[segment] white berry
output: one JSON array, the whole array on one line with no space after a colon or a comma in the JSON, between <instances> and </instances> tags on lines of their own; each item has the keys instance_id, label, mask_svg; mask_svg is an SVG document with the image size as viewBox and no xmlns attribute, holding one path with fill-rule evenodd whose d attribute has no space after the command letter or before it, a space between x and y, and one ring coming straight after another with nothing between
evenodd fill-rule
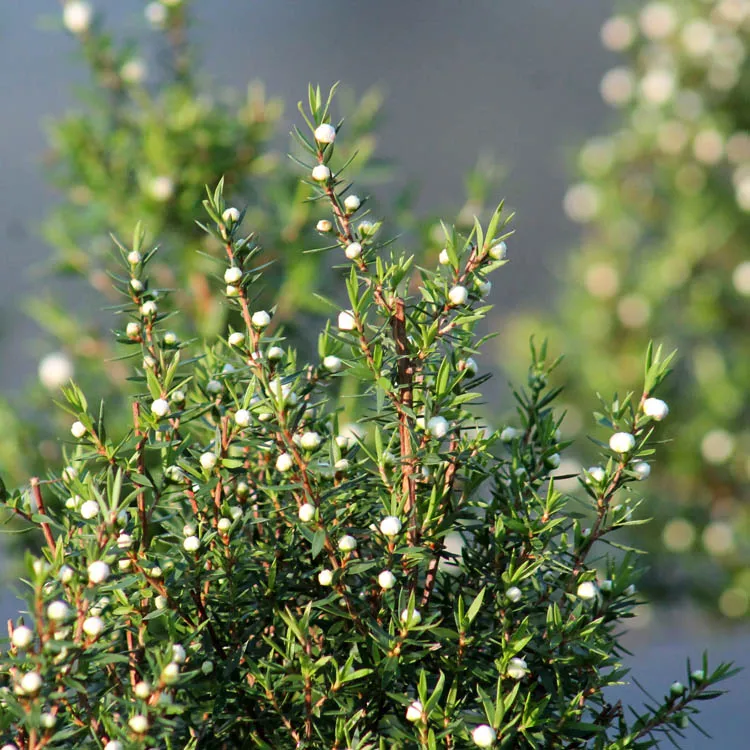
<instances>
[{"instance_id":1,"label":"white berry","mask_svg":"<svg viewBox=\"0 0 750 750\"><path fill-rule=\"evenodd\" d=\"M126 83L135 84L139 84L143 82L147 75L148 71L146 64L141 58L132 58L124 63L119 71L122 78Z\"/></svg>"},{"instance_id":2,"label":"white berry","mask_svg":"<svg viewBox=\"0 0 750 750\"><path fill-rule=\"evenodd\" d=\"M251 320L253 326L259 329L263 329L269 325L271 321L270 315L265 310L261 310L253 313Z\"/></svg>"},{"instance_id":3,"label":"white berry","mask_svg":"<svg viewBox=\"0 0 750 750\"><path fill-rule=\"evenodd\" d=\"M637 462L632 468L632 470L636 476L638 480L643 480L647 479L650 475L651 471L651 466L646 462Z\"/></svg>"},{"instance_id":4,"label":"white berry","mask_svg":"<svg viewBox=\"0 0 750 750\"><path fill-rule=\"evenodd\" d=\"M406 713L406 717L407 721L414 723L422 719L423 710L423 706L420 701L416 700L411 703L407 708Z\"/></svg>"},{"instance_id":5,"label":"white berry","mask_svg":"<svg viewBox=\"0 0 750 750\"><path fill-rule=\"evenodd\" d=\"M353 260L359 257L362 253L362 245L358 242L352 242L346 246L345 250L345 254L348 259Z\"/></svg>"},{"instance_id":6,"label":"white berry","mask_svg":"<svg viewBox=\"0 0 750 750\"><path fill-rule=\"evenodd\" d=\"M47 608L47 617L51 620L58 622L67 619L70 611L68 606L64 601L58 600L49 604Z\"/></svg>"},{"instance_id":7,"label":"white berry","mask_svg":"<svg viewBox=\"0 0 750 750\"><path fill-rule=\"evenodd\" d=\"M380 521L380 530L383 535L390 537L394 537L398 535L402 528L402 523L399 518L392 516L387 516Z\"/></svg>"},{"instance_id":8,"label":"white berry","mask_svg":"<svg viewBox=\"0 0 750 750\"><path fill-rule=\"evenodd\" d=\"M609 444L610 449L614 452L624 454L632 451L636 443L635 438L631 433L623 432L619 432L614 434L610 437Z\"/></svg>"},{"instance_id":9,"label":"white berry","mask_svg":"<svg viewBox=\"0 0 750 750\"><path fill-rule=\"evenodd\" d=\"M401 622L408 627L416 626L420 624L422 618L421 614L418 609L414 609L410 612L408 609L404 609L401 613L400 618Z\"/></svg>"},{"instance_id":10,"label":"white berry","mask_svg":"<svg viewBox=\"0 0 750 750\"><path fill-rule=\"evenodd\" d=\"M650 417L656 421L661 421L669 414L669 408L666 402L660 399L654 398L647 398L643 404L643 411L645 415Z\"/></svg>"},{"instance_id":11,"label":"white berry","mask_svg":"<svg viewBox=\"0 0 750 750\"><path fill-rule=\"evenodd\" d=\"M151 695L151 686L149 682L145 681L139 681L134 687L134 692L137 697L143 700L148 699Z\"/></svg>"},{"instance_id":12,"label":"white berry","mask_svg":"<svg viewBox=\"0 0 750 750\"><path fill-rule=\"evenodd\" d=\"M237 208L233 207L229 207L224 211L222 215L222 219L225 224L234 224L239 221L240 217L240 212Z\"/></svg>"},{"instance_id":13,"label":"white berry","mask_svg":"<svg viewBox=\"0 0 750 750\"><path fill-rule=\"evenodd\" d=\"M43 712L40 716L40 722L43 728L50 729L54 727L57 720L55 715L50 712Z\"/></svg>"},{"instance_id":14,"label":"white berry","mask_svg":"<svg viewBox=\"0 0 750 750\"><path fill-rule=\"evenodd\" d=\"M356 327L356 321L352 311L341 311L338 316L338 326L341 331L353 331Z\"/></svg>"},{"instance_id":15,"label":"white berry","mask_svg":"<svg viewBox=\"0 0 750 750\"><path fill-rule=\"evenodd\" d=\"M24 650L33 642L33 633L31 629L23 625L14 628L11 642L14 647Z\"/></svg>"},{"instance_id":16,"label":"white berry","mask_svg":"<svg viewBox=\"0 0 750 750\"><path fill-rule=\"evenodd\" d=\"M518 602L522 597L522 591L517 586L512 586L506 590L506 595L509 600L514 603Z\"/></svg>"},{"instance_id":17,"label":"white berry","mask_svg":"<svg viewBox=\"0 0 750 750\"><path fill-rule=\"evenodd\" d=\"M174 662L170 662L162 669L161 677L166 684L172 684L179 679L180 671L180 665Z\"/></svg>"},{"instance_id":18,"label":"white berry","mask_svg":"<svg viewBox=\"0 0 750 750\"><path fill-rule=\"evenodd\" d=\"M390 590L395 586L396 582L396 578L394 574L389 570L383 570L378 576L378 583L380 587L384 590Z\"/></svg>"},{"instance_id":19,"label":"white berry","mask_svg":"<svg viewBox=\"0 0 750 750\"><path fill-rule=\"evenodd\" d=\"M276 469L280 472L284 473L288 471L292 468L294 462L292 455L287 452L283 452L277 457L276 464Z\"/></svg>"},{"instance_id":20,"label":"white berry","mask_svg":"<svg viewBox=\"0 0 750 750\"><path fill-rule=\"evenodd\" d=\"M80 508L80 513L82 517L86 520L91 520L99 514L99 506L97 502L92 500L88 500L83 503Z\"/></svg>"},{"instance_id":21,"label":"white berry","mask_svg":"<svg viewBox=\"0 0 750 750\"><path fill-rule=\"evenodd\" d=\"M153 300L148 300L141 305L140 310L141 315L145 318L148 318L156 315L158 308L156 304Z\"/></svg>"},{"instance_id":22,"label":"white berry","mask_svg":"<svg viewBox=\"0 0 750 750\"><path fill-rule=\"evenodd\" d=\"M490 725L483 724L476 727L472 732L472 739L475 745L482 748L488 748L495 744L496 738L496 732Z\"/></svg>"},{"instance_id":23,"label":"white berry","mask_svg":"<svg viewBox=\"0 0 750 750\"><path fill-rule=\"evenodd\" d=\"M108 564L103 561L95 561L89 565L87 570L89 582L95 584L99 584L105 582L108 578L110 574L110 569Z\"/></svg>"},{"instance_id":24,"label":"white berry","mask_svg":"<svg viewBox=\"0 0 750 750\"><path fill-rule=\"evenodd\" d=\"M673 696L678 697L685 693L686 689L684 685L678 681L674 681L670 686L670 692Z\"/></svg>"},{"instance_id":25,"label":"white berry","mask_svg":"<svg viewBox=\"0 0 750 750\"><path fill-rule=\"evenodd\" d=\"M355 195L348 195L344 200L344 206L347 212L351 213L359 209L361 205L361 201L359 197Z\"/></svg>"},{"instance_id":26,"label":"white berry","mask_svg":"<svg viewBox=\"0 0 750 750\"><path fill-rule=\"evenodd\" d=\"M577 589L577 596L582 599L586 600L590 600L596 597L597 590L595 584L591 581L587 581L580 584Z\"/></svg>"},{"instance_id":27,"label":"white berry","mask_svg":"<svg viewBox=\"0 0 750 750\"><path fill-rule=\"evenodd\" d=\"M40 362L38 370L39 379L43 386L49 390L53 391L68 383L74 375L74 369L72 361L63 352L54 352L45 356Z\"/></svg>"},{"instance_id":28,"label":"white berry","mask_svg":"<svg viewBox=\"0 0 750 750\"><path fill-rule=\"evenodd\" d=\"M228 344L233 347L238 347L242 345L245 338L243 332L232 332L228 338Z\"/></svg>"},{"instance_id":29,"label":"white berry","mask_svg":"<svg viewBox=\"0 0 750 750\"><path fill-rule=\"evenodd\" d=\"M104 621L98 616L85 618L82 627L85 634L93 638L97 638L104 631Z\"/></svg>"},{"instance_id":30,"label":"white berry","mask_svg":"<svg viewBox=\"0 0 750 750\"><path fill-rule=\"evenodd\" d=\"M330 372L335 373L339 372L342 368L343 363L339 357L332 355L327 355L323 360L323 367Z\"/></svg>"},{"instance_id":31,"label":"white berry","mask_svg":"<svg viewBox=\"0 0 750 750\"><path fill-rule=\"evenodd\" d=\"M586 471L587 476L586 478L586 482L589 483L592 481L597 484L602 482L606 475L605 469L600 466L589 467Z\"/></svg>"},{"instance_id":32,"label":"white berry","mask_svg":"<svg viewBox=\"0 0 750 750\"><path fill-rule=\"evenodd\" d=\"M315 506L310 503L306 503L299 507L298 516L300 520L304 523L308 523L314 519L316 510Z\"/></svg>"},{"instance_id":33,"label":"white berry","mask_svg":"<svg viewBox=\"0 0 750 750\"><path fill-rule=\"evenodd\" d=\"M166 175L160 175L151 179L148 185L148 189L151 196L154 200L161 202L165 202L171 198L174 192L175 187L173 179Z\"/></svg>"},{"instance_id":34,"label":"white berry","mask_svg":"<svg viewBox=\"0 0 750 750\"><path fill-rule=\"evenodd\" d=\"M206 387L206 391L211 394L217 395L223 392L224 388L223 384L219 380L212 379L207 382Z\"/></svg>"},{"instance_id":35,"label":"white berry","mask_svg":"<svg viewBox=\"0 0 750 750\"><path fill-rule=\"evenodd\" d=\"M506 674L513 679L519 680L523 678L528 671L526 661L520 657L515 657L510 659L506 670Z\"/></svg>"},{"instance_id":36,"label":"white berry","mask_svg":"<svg viewBox=\"0 0 750 750\"><path fill-rule=\"evenodd\" d=\"M465 304L468 299L468 290L464 286L456 285L449 290L448 295L450 301L453 305L460 306Z\"/></svg>"},{"instance_id":37,"label":"white berry","mask_svg":"<svg viewBox=\"0 0 750 750\"><path fill-rule=\"evenodd\" d=\"M165 6L160 2L155 0L149 3L144 10L144 14L148 22L155 27L161 27L165 22L167 18L167 11Z\"/></svg>"},{"instance_id":38,"label":"white berry","mask_svg":"<svg viewBox=\"0 0 750 750\"><path fill-rule=\"evenodd\" d=\"M322 164L318 164L313 168L312 173L312 177L314 181L321 182L325 182L329 180L331 176L331 171L328 166Z\"/></svg>"},{"instance_id":39,"label":"white berry","mask_svg":"<svg viewBox=\"0 0 750 750\"><path fill-rule=\"evenodd\" d=\"M476 285L480 296L485 297L491 292L492 284L489 280L478 280Z\"/></svg>"},{"instance_id":40,"label":"white berry","mask_svg":"<svg viewBox=\"0 0 750 750\"><path fill-rule=\"evenodd\" d=\"M145 734L148 730L149 726L149 722L146 716L139 714L137 714L129 719L128 724L132 730L134 732L138 734Z\"/></svg>"},{"instance_id":41,"label":"white berry","mask_svg":"<svg viewBox=\"0 0 750 750\"><path fill-rule=\"evenodd\" d=\"M449 427L449 422L443 417L437 416L431 418L427 423L427 431L433 436L439 439L443 438L448 433Z\"/></svg>"},{"instance_id":42,"label":"white berry","mask_svg":"<svg viewBox=\"0 0 750 750\"><path fill-rule=\"evenodd\" d=\"M151 405L151 410L154 415L160 418L162 418L169 414L170 408L169 404L167 400L162 398L160 398L153 401Z\"/></svg>"},{"instance_id":43,"label":"white berry","mask_svg":"<svg viewBox=\"0 0 750 750\"><path fill-rule=\"evenodd\" d=\"M356 550L357 546L357 541L353 536L349 535L343 535L338 542L338 547L340 551L346 552L350 552Z\"/></svg>"},{"instance_id":44,"label":"white berry","mask_svg":"<svg viewBox=\"0 0 750 750\"><path fill-rule=\"evenodd\" d=\"M303 434L300 439L300 445L303 449L311 451L316 449L320 446L322 439L318 433L313 431L308 431Z\"/></svg>"},{"instance_id":45,"label":"white berry","mask_svg":"<svg viewBox=\"0 0 750 750\"><path fill-rule=\"evenodd\" d=\"M183 548L188 552L192 553L197 552L200 547L200 539L196 536L189 536L184 539L183 544Z\"/></svg>"},{"instance_id":46,"label":"white berry","mask_svg":"<svg viewBox=\"0 0 750 750\"><path fill-rule=\"evenodd\" d=\"M325 144L330 144L334 142L336 137L336 129L330 124L324 123L315 128L314 135L315 139L318 143Z\"/></svg>"},{"instance_id":47,"label":"white berry","mask_svg":"<svg viewBox=\"0 0 750 750\"><path fill-rule=\"evenodd\" d=\"M333 579L333 571L326 569L324 569L319 572L318 576L318 580L321 586L331 586Z\"/></svg>"},{"instance_id":48,"label":"white berry","mask_svg":"<svg viewBox=\"0 0 750 750\"><path fill-rule=\"evenodd\" d=\"M246 409L239 409L235 414L235 422L238 427L242 428L246 427L250 424L251 418L250 412Z\"/></svg>"},{"instance_id":49,"label":"white berry","mask_svg":"<svg viewBox=\"0 0 750 750\"><path fill-rule=\"evenodd\" d=\"M212 470L217 465L218 459L215 453L208 451L210 452L205 452L201 455L199 460L201 465L203 469L208 471Z\"/></svg>"},{"instance_id":50,"label":"white berry","mask_svg":"<svg viewBox=\"0 0 750 750\"><path fill-rule=\"evenodd\" d=\"M507 255L507 248L506 243L501 241L490 247L489 252L490 257L495 260L504 260Z\"/></svg>"},{"instance_id":51,"label":"white berry","mask_svg":"<svg viewBox=\"0 0 750 750\"><path fill-rule=\"evenodd\" d=\"M24 693L33 695L39 692L43 684L41 676L36 671L30 671L23 675L20 681L20 685Z\"/></svg>"},{"instance_id":52,"label":"white berry","mask_svg":"<svg viewBox=\"0 0 750 750\"><path fill-rule=\"evenodd\" d=\"M85 425L80 421L75 421L71 426L70 431L73 436L78 439L82 438L87 433L87 429Z\"/></svg>"},{"instance_id":53,"label":"white berry","mask_svg":"<svg viewBox=\"0 0 750 750\"><path fill-rule=\"evenodd\" d=\"M71 33L78 34L84 33L89 29L93 13L90 4L81 0L73 0L66 3L63 10L63 22L65 26Z\"/></svg>"}]
</instances>

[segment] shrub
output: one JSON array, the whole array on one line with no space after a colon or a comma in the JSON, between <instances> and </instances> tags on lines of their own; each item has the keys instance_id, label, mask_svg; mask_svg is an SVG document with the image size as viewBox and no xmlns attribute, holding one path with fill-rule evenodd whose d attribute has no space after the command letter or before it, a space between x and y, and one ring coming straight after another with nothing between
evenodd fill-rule
<instances>
[{"instance_id":1,"label":"shrub","mask_svg":"<svg viewBox=\"0 0 750 750\"><path fill-rule=\"evenodd\" d=\"M277 303L273 326L284 325L287 337L310 356L305 328L298 329L299 315L320 320L325 310L315 292L329 290L331 277L323 256L299 251L317 242L322 233L313 220L309 186L299 182L294 164L276 147L283 108L280 100L267 97L262 82L253 81L243 93L206 78L191 34L195 21L190 1L147 3L143 11L148 36L132 33L125 39L109 30L101 4L70 0L63 3L62 24L74 39L89 77L73 110L51 122L49 129L48 177L60 193L58 209L43 223L44 235L54 249L51 262L36 270L34 300L26 309L44 331L46 340L39 364L39 385L27 388L22 397L0 400L0 466L15 483L43 469L38 457L59 463L57 436L67 428L46 409L50 393L56 395L72 374L87 393L93 391L107 399L110 425L125 430L130 416L127 403L118 412L116 403L129 370L113 354L110 338L111 318L86 316L86 308L104 298L114 305L109 276L116 271L106 238L109 232L128 237L139 220L150 236L159 237L160 251L149 266L153 282L174 290L181 315L172 321L179 337L226 335L227 325L238 325L237 312L226 306L210 280L215 240L194 224L206 186L223 178L227 200L247 205L246 221L264 237L265 284L255 290L262 307ZM380 115L380 95L373 89L357 100L349 93L344 101L350 130L346 145L337 151L338 167L358 155L349 172L358 182L358 200L366 209L373 205L372 191L392 170L387 162L374 158L375 131ZM429 248L429 219L419 219L411 209L413 188L388 191L388 211L401 231L424 236L424 246ZM465 228L481 210L494 178L486 161L466 178L467 202L456 224ZM71 306L73 296L86 302Z\"/></svg>"},{"instance_id":2,"label":"shrub","mask_svg":"<svg viewBox=\"0 0 750 750\"><path fill-rule=\"evenodd\" d=\"M217 282L242 324L205 344L171 339L169 295L148 276L156 251L144 247L140 228L129 246L119 246L124 270L117 279L122 322L117 335L133 363L132 426L124 435L109 432L106 408L92 409L77 385L63 389L72 432L63 471L6 496L6 508L41 529L46 545L41 556L28 556L29 614L10 627L10 649L2 655L0 737L17 748L64 747L270 748L653 747L660 733L678 737L693 719L695 701L718 696L715 683L731 674L730 666L690 668L684 681L667 686L665 696L629 716L603 692L625 678L619 635L637 600L635 556L604 557L601 548L617 530L636 523L632 489L653 453L655 404L671 358L649 348L642 396L614 401L601 414L603 463L580 477L594 522L585 529L570 499L556 489L562 442L545 347L534 348L527 382L517 393L517 424L489 430L475 411L481 383L475 327L489 309L481 300L489 275L506 263L507 220L500 206L484 230L478 222L467 238L446 226L446 250L436 268L419 268L347 201L342 171L329 169L342 131L330 124L330 100L310 89L303 166L334 227L330 248L346 265L346 303L330 302L333 320L319 335L317 361L305 364L269 324L274 314L255 305L255 292L264 266L258 238L243 233L244 213L225 203L221 184L207 196L204 229L224 247L225 259L215 263ZM359 400L359 424L339 424L340 394Z\"/></svg>"},{"instance_id":3,"label":"shrub","mask_svg":"<svg viewBox=\"0 0 750 750\"><path fill-rule=\"evenodd\" d=\"M570 217L583 225L583 240L563 275L559 305L545 329L566 351L565 381L572 384L565 397L582 414L592 389L605 393L634 388L639 376L639 357L648 339L655 336L680 350L682 357L664 392L671 409L670 420L679 439L664 446L662 469L643 488L649 499L646 511L656 522L638 528L631 541L652 553L653 573L647 580L648 589L666 600L689 594L708 608L731 618L750 614L750 483L747 382L750 375L749 320L748 210L750 206L750 145L745 97L749 83L747 10L742 3L669 0L648 3L607 21L601 33L605 46L625 56L602 80L602 95L621 112L610 133L587 140L579 154L579 181L566 193L565 206ZM522 348L529 329L540 330L539 319L518 326L517 347Z\"/></svg>"}]
</instances>

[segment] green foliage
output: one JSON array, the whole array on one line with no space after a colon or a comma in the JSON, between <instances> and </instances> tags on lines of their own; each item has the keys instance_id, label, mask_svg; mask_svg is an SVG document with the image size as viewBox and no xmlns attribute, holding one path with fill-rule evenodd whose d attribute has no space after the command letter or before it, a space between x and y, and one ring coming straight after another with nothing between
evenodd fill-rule
<instances>
[{"instance_id":1,"label":"green foliage","mask_svg":"<svg viewBox=\"0 0 750 750\"><path fill-rule=\"evenodd\" d=\"M15 483L41 470L36 458L41 451L47 461L60 460L55 436L66 428L46 407L49 393L57 393L73 374L83 387L108 401L111 423L124 430L130 417L126 403L119 414L115 408L128 371L111 346L109 332L113 324L111 315L89 316L87 307L119 303L111 288L111 275L117 272L109 251L108 235L129 236L134 225L141 221L150 238L159 237L160 251L150 264L150 284L174 290L174 304L182 313L173 320L174 332L181 339L216 336L239 324L239 316L224 304L211 278L221 246L194 222L207 185L223 180L226 197L245 206L245 221L264 237L264 284L254 286L254 299L262 306L276 305L273 326L284 325L287 334L307 357L312 343L297 313L305 312L305 320L320 319L326 309L315 293L330 291L333 276L318 248L328 244L328 231L308 186L298 180L294 164L276 148L283 109L279 101L267 98L262 83L252 82L244 94L201 76L198 55L190 41L193 22L191 2L149 2L144 9L148 37L122 40L108 30L102 10L80 0L65 0L62 21L79 45L90 80L81 91L77 108L50 124L49 178L62 194L58 208L44 225L44 232L56 253L35 279L35 295L25 311L36 320L52 342L40 364L41 386L29 388L22 399L0 400L0 417L4 426L0 441L0 467ZM343 101L349 116L349 142L336 153L336 169L358 156L349 168L363 192L348 198L366 208L373 204L369 191L390 173L390 166L372 156L381 98L371 91L356 102L350 94ZM417 219L411 209L413 188L387 193L389 212L402 232L423 236L423 247L430 249L430 221ZM494 175L486 165L471 172L466 179L467 204L457 224L462 227L480 213ZM82 301L71 307L72 292Z\"/></svg>"},{"instance_id":2,"label":"green foliage","mask_svg":"<svg viewBox=\"0 0 750 750\"><path fill-rule=\"evenodd\" d=\"M499 209L485 231L478 225L467 236L446 228L449 263L421 268L343 198L348 185L334 157L342 133L328 121L328 100L311 87L300 159L316 197L331 210L332 249L345 265L346 310L332 302L333 320L321 331L318 360L304 361L254 298L265 264L259 238L241 232L247 219L225 202L222 183L207 195L205 229L225 252L221 290L237 326L227 335L191 342L169 337L175 299L149 275L159 255L145 250L141 228L120 252L118 349L127 349L132 374L124 388L132 409L129 430L110 429L107 408L96 409L74 384L62 391L73 437L65 448L67 467L6 496L5 508L41 531L46 542L41 557L28 556L29 612L12 629L0 666L0 740L22 748L358 748L648 748L663 734L679 738L695 714L695 702L719 695L714 685L732 672L728 665L696 670L632 717L608 702L603 690L624 680L619 635L635 604L636 558L603 556L610 534L632 522L634 467L653 453L654 425L644 405L668 373L668 359L649 349L644 396L605 405L600 421L610 436L601 477L580 479L596 523L583 530L575 501L556 489L562 449L546 346L535 347L525 386L517 390L518 426L490 431L478 415L477 325L488 311L481 297L488 276L505 264L506 219ZM339 395L359 401L359 424L342 425Z\"/></svg>"},{"instance_id":3,"label":"green foliage","mask_svg":"<svg viewBox=\"0 0 750 750\"><path fill-rule=\"evenodd\" d=\"M543 326L567 353L561 381L569 384L570 424L579 423L592 389L606 394L636 388L640 375L640 356L649 338L662 339L681 353L663 395L670 407L670 441L663 446L663 470L643 485L649 499L645 510L656 522L638 528L630 540L652 553L653 569L645 584L662 601L689 595L728 618L750 615L750 462L750 403L746 395L750 377L748 223L750 200L747 93L750 82L747 11L742 3L671 0L644 4L607 21L601 34L605 45L625 56L602 80L602 95L621 112L611 132L585 142L578 159L579 182L566 193L565 206L570 216L583 224L583 242L561 275L559 307ZM516 350L521 351L529 330L538 330L542 322L535 318L515 325Z\"/></svg>"}]
</instances>

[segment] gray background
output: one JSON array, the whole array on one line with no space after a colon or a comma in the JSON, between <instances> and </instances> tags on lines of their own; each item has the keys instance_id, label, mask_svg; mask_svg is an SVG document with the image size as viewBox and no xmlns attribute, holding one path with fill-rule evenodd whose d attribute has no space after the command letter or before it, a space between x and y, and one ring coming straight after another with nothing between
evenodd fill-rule
<instances>
[{"instance_id":1,"label":"gray background","mask_svg":"<svg viewBox=\"0 0 750 750\"><path fill-rule=\"evenodd\" d=\"M511 264L493 282L493 300L501 312L542 303L553 295L564 252L575 243L575 228L566 221L560 207L571 153L584 138L606 128L609 116L597 93L601 75L613 61L599 46L598 29L615 4L602 0L474 0L460 3L443 0L337 0L298 2L278 0L206 0L197 3L199 22L196 29L207 73L223 84L244 87L251 78L264 81L270 94L286 100L286 124L290 124L309 80L325 86L337 79L360 92L376 84L386 93L386 122L380 131L379 154L399 161L402 179L415 180L423 186L420 205L451 208L462 198L462 176L481 154L491 153L509 171L501 192L518 212ZM38 235L38 221L47 214L56 197L43 180L41 161L45 146L43 121L73 106L72 85L86 80L72 41L65 34L40 29L40 16L55 17L59 5L51 0L6 1L0 5L0 91L3 95L0 147L0 309L3 317L0 344L0 384L7 391L17 389L34 371L42 345L34 341L35 327L19 313L19 303L33 294L37 282L32 268L49 253ZM635 677L659 696L674 678L684 678L684 657L698 661L705 647L714 661L733 658L744 665L750 640L746 630L723 630L680 612L660 613L650 627L628 635ZM745 673L732 681L730 696L704 706L703 724L717 739L709 741L692 730L684 748L746 748L743 734L750 676ZM144 34L143 3L131 0L99 2L119 32ZM15 610L11 592L4 592L0 609L7 614ZM636 687L622 689L622 698L639 701Z\"/></svg>"}]
</instances>

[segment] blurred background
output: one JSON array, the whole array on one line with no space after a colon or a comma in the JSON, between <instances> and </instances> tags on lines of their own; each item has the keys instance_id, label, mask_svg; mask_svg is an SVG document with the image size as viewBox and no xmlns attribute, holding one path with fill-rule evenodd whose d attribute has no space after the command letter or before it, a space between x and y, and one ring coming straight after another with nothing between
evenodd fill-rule
<instances>
[{"instance_id":1,"label":"blurred background","mask_svg":"<svg viewBox=\"0 0 750 750\"><path fill-rule=\"evenodd\" d=\"M115 229L142 215L153 234L166 238L181 219L183 184L158 172L158 139L143 151L152 171L142 177L151 203L133 203L112 217L80 190L83 181L96 191L92 162L112 156L107 139L118 126L136 132L125 108L120 124L107 122L108 106L117 111L123 81L136 89L128 106L152 106L147 89L163 68L180 77L180 54L198 54L196 86L221 99L225 88L245 92L250 81L263 81L267 98L280 100L283 110L257 98L242 105L248 145L283 152L309 81L327 86L339 79L360 107L353 129L363 153L362 182L376 199L374 211L397 202L404 187L416 185L415 219L409 242L430 241L431 217L443 211L446 220L503 197L517 214L508 251L512 261L495 279L490 301L496 306L495 326L504 331L517 312L551 314L565 280L569 254L581 244L580 211L581 194L565 193L575 180L577 151L586 139L615 130L623 117L604 104L599 90L604 76L622 57L603 48L599 30L614 12L613 3L597 0L501 2L480 0L470 3L381 0L377 3L214 0L191 3L190 49L178 34L163 44L156 38L182 3L94 2L99 22L119 40L132 39L142 52L113 52L114 46L63 27L59 4L48 0L5 4L0 12L0 90L4 91L0 223L3 248L0 254L0 386L11 405L37 380L40 359L59 348L95 360L104 356L100 349L74 350L75 326L41 326L33 318L55 317L52 301L32 311L37 300L55 297L61 308L103 308L106 303L96 292L98 268L81 259L82 235L95 253L109 247L105 227ZM729 625L681 604L639 616L627 642L636 655L627 659L640 683L660 696L683 674L685 655L697 662L706 648L713 662L732 659L746 667L750 633L746 623ZM690 732L684 748L746 748L743 713L750 676L745 672L728 683L729 696L707 704L702 723L715 741ZM286 196L295 189L276 177L287 163L252 156L244 166ZM18 606L12 591L5 590L0 605L2 617L13 616ZM305 236L300 232L273 240L287 253ZM64 160L65 153L86 151L95 142L107 152ZM477 164L498 166L493 176L481 168L467 187L464 179ZM499 345L496 360L482 363L497 372L508 365ZM219 155L232 168L231 131ZM239 203L253 194L238 177L235 188ZM633 684L621 692L633 704L642 698ZM376 97L360 98L375 87L384 100L376 117ZM167 97L159 103L176 112L186 104ZM227 129L226 121L206 118L201 126ZM77 205L86 222L70 221L71 207ZM113 180L112 194L137 188ZM57 207L67 214L42 226ZM93 69L102 91L90 94ZM75 110L78 118L59 125L61 116ZM50 262L66 277L49 277ZM309 217L284 217L284 221L306 223ZM121 60L143 63L126 71ZM57 120L51 144L48 125ZM102 312L100 329L106 329L107 314ZM209 331L210 319L197 326ZM166 138L164 151L176 147ZM299 274L315 274L307 266Z\"/></svg>"}]
</instances>

